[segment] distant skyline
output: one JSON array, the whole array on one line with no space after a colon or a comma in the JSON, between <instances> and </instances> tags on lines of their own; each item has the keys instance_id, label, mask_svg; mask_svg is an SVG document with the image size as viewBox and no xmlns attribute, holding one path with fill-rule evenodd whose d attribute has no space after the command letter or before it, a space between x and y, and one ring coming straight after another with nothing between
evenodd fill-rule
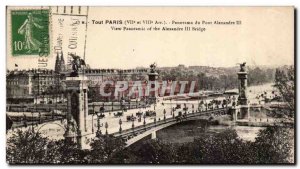
<instances>
[{"instance_id":1,"label":"distant skyline","mask_svg":"<svg viewBox=\"0 0 300 169\"><path fill-rule=\"evenodd\" d=\"M105 67L107 68L101 67L89 67L92 69L129 69L144 68L148 69L151 63L150 62L148 66L139 66L126 68L114 67ZM252 65L246 64L247 67L258 67L263 68L261 67L270 68L275 68L285 66L295 66L291 64L273 65ZM199 65L183 65L188 68L189 67L197 66L201 67L205 67L222 68L230 68L239 67L239 65L237 64L230 66L217 66ZM17 67L9 68L7 67L8 70L15 70L13 69L21 70L36 69L36 67L28 67L24 68L24 67L18 65ZM175 66L169 65L171 66L167 66L159 65L158 63L157 67L160 68L175 68L179 66L184 64L173 65ZM53 69L54 71L54 64L53 67L48 66L47 70L48 69Z\"/></svg>"},{"instance_id":2,"label":"distant skyline","mask_svg":"<svg viewBox=\"0 0 300 169\"><path fill-rule=\"evenodd\" d=\"M247 62L247 65L281 66L282 65L294 65L294 11L292 7L273 7L269 8L257 7L225 7L201 8L191 7L165 8L161 7L153 8L128 8L90 7L88 21L86 51L86 63L93 68L112 68L129 69L139 67L148 67L151 63L156 62L159 67L164 67L177 66L181 64L188 66L235 67L238 63ZM157 20L178 21L215 20L223 21L234 20L241 20L243 25L237 26L222 25L204 26L208 29L204 32L198 32L194 31L188 32L165 32L161 31L153 32L121 31L119 32L110 30L110 25L100 25L92 24L92 20L104 20L107 19L123 20L128 19L140 20L145 19ZM7 69L14 69L17 63L19 69L37 68L37 57L12 57L8 52ZM49 57L48 68L54 69L56 53ZM66 60L66 54L64 54Z\"/></svg>"}]
</instances>

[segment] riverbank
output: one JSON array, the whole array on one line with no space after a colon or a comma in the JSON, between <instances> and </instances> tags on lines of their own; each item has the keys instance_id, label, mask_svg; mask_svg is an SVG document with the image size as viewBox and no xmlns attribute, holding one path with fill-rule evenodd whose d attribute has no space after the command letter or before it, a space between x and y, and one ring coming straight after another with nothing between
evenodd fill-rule
<instances>
[{"instance_id":1,"label":"riverbank","mask_svg":"<svg viewBox=\"0 0 300 169\"><path fill-rule=\"evenodd\" d=\"M215 125L205 120L196 120L198 121L193 121L183 122L179 124L174 125L157 132L157 138L165 142L176 143L180 143L193 142L195 138L202 137L206 137L210 135L214 135L214 134L223 132L224 130L229 129L235 130L240 138L246 141L255 141L255 139L259 131L265 128L266 127L257 127L243 126L227 125L221 124Z\"/></svg>"}]
</instances>

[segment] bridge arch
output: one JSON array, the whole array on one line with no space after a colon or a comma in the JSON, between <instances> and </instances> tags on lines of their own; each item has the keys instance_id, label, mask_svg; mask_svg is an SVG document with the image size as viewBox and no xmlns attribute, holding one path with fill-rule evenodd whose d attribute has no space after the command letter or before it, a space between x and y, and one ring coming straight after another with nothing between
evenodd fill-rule
<instances>
[{"instance_id":1,"label":"bridge arch","mask_svg":"<svg viewBox=\"0 0 300 169\"><path fill-rule=\"evenodd\" d=\"M213 116L218 115L223 115L227 114L226 109L222 110L213 110L209 111L204 114L199 113L195 113L187 114L187 117L182 119L183 120L177 120L174 118L170 118L166 121L162 120L157 122L160 124L154 124L152 123L147 126L143 127L135 128L134 131L127 131L127 134L120 134L121 137L125 138L127 145L128 146L129 146L148 136L152 134L155 135L157 134L153 134L153 133L161 130L168 127L172 126L176 124L180 124L182 122L192 121L203 120L207 120L209 121L214 119Z\"/></svg>"},{"instance_id":2,"label":"bridge arch","mask_svg":"<svg viewBox=\"0 0 300 169\"><path fill-rule=\"evenodd\" d=\"M38 125L37 132L38 132L46 126L49 125L55 125L61 128L61 130L62 128L65 133L66 129L64 125L62 124L64 123L60 124L59 122L48 122L43 124L39 126Z\"/></svg>"}]
</instances>

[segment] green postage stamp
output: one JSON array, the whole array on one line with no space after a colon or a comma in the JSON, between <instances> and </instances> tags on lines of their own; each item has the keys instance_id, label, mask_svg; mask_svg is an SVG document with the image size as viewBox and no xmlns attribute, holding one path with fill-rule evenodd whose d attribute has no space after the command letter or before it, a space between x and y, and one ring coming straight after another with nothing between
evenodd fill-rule
<instances>
[{"instance_id":1,"label":"green postage stamp","mask_svg":"<svg viewBox=\"0 0 300 169\"><path fill-rule=\"evenodd\" d=\"M49 47L50 49L49 38L49 9L35 9L25 10L11 10L11 47L12 55L14 56L31 55L46 56L50 53Z\"/></svg>"}]
</instances>

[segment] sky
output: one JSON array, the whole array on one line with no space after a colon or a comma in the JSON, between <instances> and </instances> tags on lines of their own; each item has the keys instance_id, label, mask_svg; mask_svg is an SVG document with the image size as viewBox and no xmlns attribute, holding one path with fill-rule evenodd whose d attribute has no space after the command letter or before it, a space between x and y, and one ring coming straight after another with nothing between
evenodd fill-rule
<instances>
[{"instance_id":1,"label":"sky","mask_svg":"<svg viewBox=\"0 0 300 169\"><path fill-rule=\"evenodd\" d=\"M78 46L79 53L85 54L86 63L93 68L119 68L123 69L139 67L148 67L151 63L156 62L159 67L174 66L181 64L188 66L203 66L226 67L236 66L238 63L247 62L247 65L265 65L269 66L278 65L294 65L294 11L292 7L221 7L146 7L137 7L133 8L123 7L89 7L88 12L88 22L86 36L86 44L82 38ZM125 25L92 24L93 20L103 21L108 20L132 20L137 21L141 20L164 21L168 23L174 21L227 21L241 21L242 25L192 25L195 27L206 27L205 32L193 31L112 31L110 26L118 26L122 27ZM7 59L7 69L14 69L16 63L19 69L37 68L37 56L23 56L15 57L10 54L10 27L8 22ZM55 34L61 32L66 35L70 33L66 30L59 30L55 21L53 21L51 33ZM48 68L54 69L54 66L56 53L52 51L49 57ZM181 25L166 24L167 27L185 27ZM149 25L142 24L140 25L134 25L131 27L149 27ZM51 40L52 44L56 43L54 35ZM82 30L78 36L85 37ZM83 25L80 29L84 29Z\"/></svg>"}]
</instances>

